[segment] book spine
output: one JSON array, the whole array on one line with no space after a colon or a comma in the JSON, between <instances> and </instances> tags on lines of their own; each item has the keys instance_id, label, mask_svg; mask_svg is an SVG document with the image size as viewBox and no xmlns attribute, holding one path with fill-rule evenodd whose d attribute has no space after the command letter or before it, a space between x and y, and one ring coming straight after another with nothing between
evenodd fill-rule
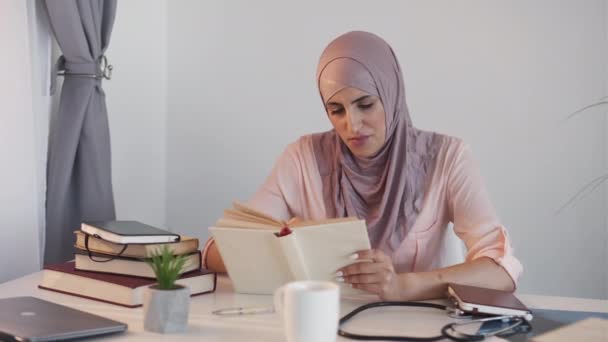
<instances>
[{"instance_id":1,"label":"book spine","mask_svg":"<svg viewBox=\"0 0 608 342\"><path fill-rule=\"evenodd\" d=\"M115 267L114 260L107 262L95 262L88 264L79 264L80 258L89 258L85 254L78 253L74 255L76 258L74 269L80 271L84 271L127 276L149 279L157 279L151 267L144 262L133 258L129 258L119 257L115 259L118 261L122 261L127 260L131 264L123 269ZM198 270L201 268L201 264L200 251L198 251L195 258L188 259L188 262L193 261L193 268L186 267L180 274L180 276L186 273ZM94 254L93 257L109 257L106 255Z\"/></svg>"},{"instance_id":2,"label":"book spine","mask_svg":"<svg viewBox=\"0 0 608 342\"><path fill-rule=\"evenodd\" d=\"M38 284L38 288L51 291L74 296L88 299L106 303L110 304L117 305L124 307L131 308L141 307L142 305L143 304L130 305L122 303L106 300L99 298L84 295L72 292L69 292L57 289L46 287Z\"/></svg>"},{"instance_id":3,"label":"book spine","mask_svg":"<svg viewBox=\"0 0 608 342\"><path fill-rule=\"evenodd\" d=\"M143 271L144 274L137 273L133 272L125 272L105 270L101 270L90 268L81 268L77 266L76 265L75 270L80 271L91 272L95 272L101 274L115 275L122 276L127 276L144 279L156 279L156 277L151 269L148 273L144 273L149 271Z\"/></svg>"},{"instance_id":4,"label":"book spine","mask_svg":"<svg viewBox=\"0 0 608 342\"><path fill-rule=\"evenodd\" d=\"M92 300L97 301L128 308L134 308L141 307L143 304L130 305L118 302L111 301L89 296L76 293L72 292L65 291L40 285L38 285L38 288L45 290L51 291L64 294L78 297ZM201 295L215 292L216 288L214 281L214 285L213 289L205 291L194 293L191 294L191 297L199 296Z\"/></svg>"}]
</instances>

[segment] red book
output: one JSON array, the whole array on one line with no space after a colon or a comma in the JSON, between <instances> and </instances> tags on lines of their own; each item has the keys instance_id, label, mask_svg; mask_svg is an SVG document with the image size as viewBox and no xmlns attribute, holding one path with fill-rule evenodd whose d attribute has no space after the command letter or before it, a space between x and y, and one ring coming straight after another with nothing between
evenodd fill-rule
<instances>
[{"instance_id":1,"label":"red book","mask_svg":"<svg viewBox=\"0 0 608 342\"><path fill-rule=\"evenodd\" d=\"M73 262L45 266L43 272L43 278L39 288L77 296L132 308L143 305L143 294L145 288L156 283L155 279L149 279L138 277L76 270ZM202 269L183 274L175 283L189 287L192 296L199 295L215 291L217 278L215 272Z\"/></svg>"},{"instance_id":2,"label":"red book","mask_svg":"<svg viewBox=\"0 0 608 342\"><path fill-rule=\"evenodd\" d=\"M458 304L458 308L465 312L473 314L508 315L523 317L527 320L532 320L532 313L512 292L464 285L456 284L449 284L448 289L448 295Z\"/></svg>"}]
</instances>

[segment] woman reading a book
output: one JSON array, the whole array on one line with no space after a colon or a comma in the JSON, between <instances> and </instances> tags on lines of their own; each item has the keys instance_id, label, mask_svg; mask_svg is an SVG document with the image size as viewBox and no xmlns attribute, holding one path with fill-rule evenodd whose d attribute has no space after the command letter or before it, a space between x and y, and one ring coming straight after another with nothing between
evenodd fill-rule
<instances>
[{"instance_id":1,"label":"woman reading a book","mask_svg":"<svg viewBox=\"0 0 608 342\"><path fill-rule=\"evenodd\" d=\"M444 297L448 282L513 291L523 267L514 256L506 230L498 220L469 147L458 138L420 130L413 126L407 106L401 70L391 47L379 37L370 33L357 31L344 34L330 43L321 56L317 71L318 88L329 120L333 127L331 131L304 136L288 146L276 163L270 176L249 202L250 206L284 220L294 217L310 220L339 217L355 216L366 220L372 249L358 252L355 257L369 261L356 263L336 271L336 280L378 295L385 300L417 300ZM442 266L445 252L443 241L450 221L456 234L468 249L465 262L447 267ZM214 244L210 241L204 251L206 265L212 270L225 271L224 266Z\"/></svg>"}]
</instances>

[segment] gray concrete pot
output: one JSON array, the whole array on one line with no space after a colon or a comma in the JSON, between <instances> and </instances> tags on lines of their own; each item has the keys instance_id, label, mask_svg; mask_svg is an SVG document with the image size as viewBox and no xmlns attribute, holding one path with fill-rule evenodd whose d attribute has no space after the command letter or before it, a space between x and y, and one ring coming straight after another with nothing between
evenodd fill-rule
<instances>
[{"instance_id":1,"label":"gray concrete pot","mask_svg":"<svg viewBox=\"0 0 608 342\"><path fill-rule=\"evenodd\" d=\"M144 301L143 305L144 313L144 329L147 331L162 333L184 332L187 328L189 311L190 297L190 291L188 287L176 285L176 288L171 290L161 290L153 286L146 288L144 295Z\"/></svg>"}]
</instances>

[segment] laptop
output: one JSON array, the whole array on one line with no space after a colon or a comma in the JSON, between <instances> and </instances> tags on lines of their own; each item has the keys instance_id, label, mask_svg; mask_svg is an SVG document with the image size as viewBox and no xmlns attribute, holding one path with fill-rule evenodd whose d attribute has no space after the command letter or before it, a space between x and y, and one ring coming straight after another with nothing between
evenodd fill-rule
<instances>
[{"instance_id":1,"label":"laptop","mask_svg":"<svg viewBox=\"0 0 608 342\"><path fill-rule=\"evenodd\" d=\"M52 341L79 338L127 331L127 325L123 323L81 311L33 297L14 297L0 299L0 341Z\"/></svg>"}]
</instances>

